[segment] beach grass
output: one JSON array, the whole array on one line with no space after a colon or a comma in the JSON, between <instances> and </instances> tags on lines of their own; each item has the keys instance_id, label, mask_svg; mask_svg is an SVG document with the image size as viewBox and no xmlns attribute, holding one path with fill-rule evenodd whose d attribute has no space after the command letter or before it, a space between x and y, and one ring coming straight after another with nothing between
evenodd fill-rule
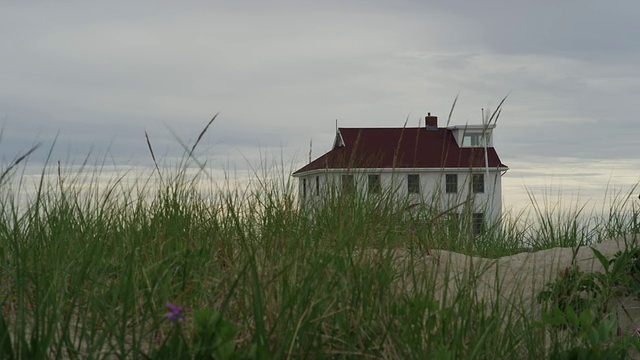
<instances>
[{"instance_id":1,"label":"beach grass","mask_svg":"<svg viewBox=\"0 0 640 360\"><path fill-rule=\"evenodd\" d=\"M446 271L437 273L427 264L434 251L447 250L478 257L493 258L558 247L580 247L618 236L640 233L638 218L640 208L632 195L635 188L617 196L609 209L586 215L583 206L568 211L540 206L532 196L532 215L506 213L499 224L489 224L481 234L473 234L462 219L438 218L437 210L426 208L420 217L408 216L391 196L374 201L364 196L334 196L311 210L299 207L297 187L284 166L255 173L249 182L235 183L230 177L213 184L204 165L193 158L194 145L180 164L170 170L155 163L147 175L119 175L106 182L99 181L102 170L66 172L63 164L45 164L37 182L29 183L18 171L26 156L6 165L0 180L0 283L2 307L0 322L0 358L56 359L161 358L353 358L437 359L546 358L553 356L546 330L538 325L542 320L515 302L505 307L500 289L481 297L476 280L485 269L477 267L464 274ZM201 319L204 309L211 312L210 332L204 331ZM167 302L180 307L179 319L168 315ZM568 339L559 346L569 348L576 343ZM457 285L442 287L443 281Z\"/></svg>"}]
</instances>

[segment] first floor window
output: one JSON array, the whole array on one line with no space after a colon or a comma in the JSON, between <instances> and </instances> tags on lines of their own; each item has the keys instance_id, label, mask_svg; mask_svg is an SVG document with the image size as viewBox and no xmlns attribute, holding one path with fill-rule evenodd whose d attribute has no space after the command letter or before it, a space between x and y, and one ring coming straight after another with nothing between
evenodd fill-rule
<instances>
[{"instance_id":1,"label":"first floor window","mask_svg":"<svg viewBox=\"0 0 640 360\"><path fill-rule=\"evenodd\" d=\"M353 191L354 187L354 179L353 175L342 175L341 179L342 181L342 189L345 193Z\"/></svg>"},{"instance_id":2,"label":"first floor window","mask_svg":"<svg viewBox=\"0 0 640 360\"><path fill-rule=\"evenodd\" d=\"M419 174L409 174L408 176L407 174L407 179L408 193L412 194L413 193L420 193L420 191Z\"/></svg>"},{"instance_id":3,"label":"first floor window","mask_svg":"<svg viewBox=\"0 0 640 360\"><path fill-rule=\"evenodd\" d=\"M473 193L484 193L484 174L472 174L472 189Z\"/></svg>"},{"instance_id":4,"label":"first floor window","mask_svg":"<svg viewBox=\"0 0 640 360\"><path fill-rule=\"evenodd\" d=\"M458 181L457 174L446 174L446 193L457 193L458 183Z\"/></svg>"},{"instance_id":5,"label":"first floor window","mask_svg":"<svg viewBox=\"0 0 640 360\"><path fill-rule=\"evenodd\" d=\"M380 193L381 191L380 175L376 174L372 174L368 175L368 192L371 193Z\"/></svg>"},{"instance_id":6,"label":"first floor window","mask_svg":"<svg viewBox=\"0 0 640 360\"><path fill-rule=\"evenodd\" d=\"M447 227L446 229L449 235L451 235L456 234L460 227L460 214L458 213L452 212L447 214L446 218L447 224L446 222Z\"/></svg>"},{"instance_id":7,"label":"first floor window","mask_svg":"<svg viewBox=\"0 0 640 360\"><path fill-rule=\"evenodd\" d=\"M473 213L472 224L472 230L474 234L479 234L483 232L484 228L484 213Z\"/></svg>"}]
</instances>

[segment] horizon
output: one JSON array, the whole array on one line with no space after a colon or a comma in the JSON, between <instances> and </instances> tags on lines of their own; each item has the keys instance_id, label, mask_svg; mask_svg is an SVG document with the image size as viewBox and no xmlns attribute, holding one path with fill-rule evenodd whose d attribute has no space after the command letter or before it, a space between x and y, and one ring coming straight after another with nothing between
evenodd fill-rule
<instances>
[{"instance_id":1,"label":"horizon","mask_svg":"<svg viewBox=\"0 0 640 360\"><path fill-rule=\"evenodd\" d=\"M640 181L635 180L633 171L628 172L612 170L608 172L596 167L586 168L584 166L567 176L567 167L562 163L572 159L560 159L555 167L536 168L535 164L515 164L520 168L515 169L511 162L506 164L510 168L502 177L502 212L516 218L526 211L530 216L535 216L535 207L559 212L569 212L582 209L582 213L587 215L596 212L606 213L610 205L623 201L640 202L636 194L640 193ZM58 175L58 160L64 180L68 177L87 179L86 185L97 185L103 188L119 177L134 184L144 177L157 188L161 185L149 149L146 155L148 159L141 161L142 157L135 157L135 162L126 163L110 160L108 149L79 156L62 159L51 158L48 164L27 158L13 170L12 177L16 175L23 181L22 191L30 192L29 183L35 186L43 172L54 180ZM272 180L294 182L294 192L298 180L290 175L295 171L305 165L307 161L293 160L295 156L261 153L260 157L251 159L246 158L239 162L237 159L208 157L196 148L196 159L189 159L184 169L193 176L201 169L198 164L204 164L204 174L199 181L198 190L201 194L211 195L207 192L229 189L229 184L239 190L257 181ZM165 175L174 173L184 166L187 152L182 156L165 157L156 155L160 171ZM586 183L575 180L586 172L599 180ZM46 153L51 150L42 145L36 152ZM0 164L0 168L3 172L11 163ZM498 156L505 162L497 146ZM512 175L523 173L528 175L517 177ZM99 180L97 184L93 184L96 175ZM318 153L312 160L322 156ZM213 166L211 161L219 161Z\"/></svg>"}]
</instances>

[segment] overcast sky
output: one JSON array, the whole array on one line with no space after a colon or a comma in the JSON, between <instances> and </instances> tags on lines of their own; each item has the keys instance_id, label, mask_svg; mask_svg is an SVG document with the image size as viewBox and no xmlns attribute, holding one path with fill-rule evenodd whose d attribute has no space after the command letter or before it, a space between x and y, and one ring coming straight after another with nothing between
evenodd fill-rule
<instances>
[{"instance_id":1,"label":"overcast sky","mask_svg":"<svg viewBox=\"0 0 640 360\"><path fill-rule=\"evenodd\" d=\"M480 123L481 109L493 109L505 95L509 95L494 135L494 144L503 162L512 169L504 176L504 198L506 207L527 202L526 186L537 194L559 190L588 200L604 197L606 184L627 189L640 181L640 124L637 107L640 94L640 1L412 1L190 1L24 1L0 0L0 122L4 129L0 145L2 167L37 141L44 145L30 161L41 161L57 134L54 161L82 158L91 151L124 165L150 163L144 135L146 129L159 157L181 156L180 147L173 134L190 144L214 113L221 113L203 140L198 155L215 168L257 161L260 153L279 158L281 153L294 169L305 164L312 138L314 159L332 147L336 118L340 126L401 126L407 118L414 127L429 111L444 122L454 99L459 93L452 124Z\"/></svg>"}]
</instances>

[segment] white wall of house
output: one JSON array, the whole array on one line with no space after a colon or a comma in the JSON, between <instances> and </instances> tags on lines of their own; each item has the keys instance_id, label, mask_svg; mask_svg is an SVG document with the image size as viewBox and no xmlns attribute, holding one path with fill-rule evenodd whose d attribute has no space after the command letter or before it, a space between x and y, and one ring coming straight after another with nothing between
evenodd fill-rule
<instances>
[{"instance_id":1,"label":"white wall of house","mask_svg":"<svg viewBox=\"0 0 640 360\"><path fill-rule=\"evenodd\" d=\"M312 171L299 177L300 206L312 206L330 195L332 191L342 191L342 175L348 174L353 176L355 189L362 194L369 194L369 174L380 174L380 183L382 191L393 191L398 198L408 199L410 204L418 204L423 203L432 204L435 200L439 205L440 210L444 211L464 202L469 201L474 213L483 213L486 219L490 221L497 221L501 218L502 200L501 172L497 169L489 169L487 177L485 168L467 169L454 168L454 169L334 169ZM408 175L419 175L419 193L408 193ZM446 174L456 175L457 181L456 192L447 192L446 185ZM473 174L481 175L484 181L481 193L472 190L472 180ZM460 212L463 207L459 207L454 212Z\"/></svg>"}]
</instances>

